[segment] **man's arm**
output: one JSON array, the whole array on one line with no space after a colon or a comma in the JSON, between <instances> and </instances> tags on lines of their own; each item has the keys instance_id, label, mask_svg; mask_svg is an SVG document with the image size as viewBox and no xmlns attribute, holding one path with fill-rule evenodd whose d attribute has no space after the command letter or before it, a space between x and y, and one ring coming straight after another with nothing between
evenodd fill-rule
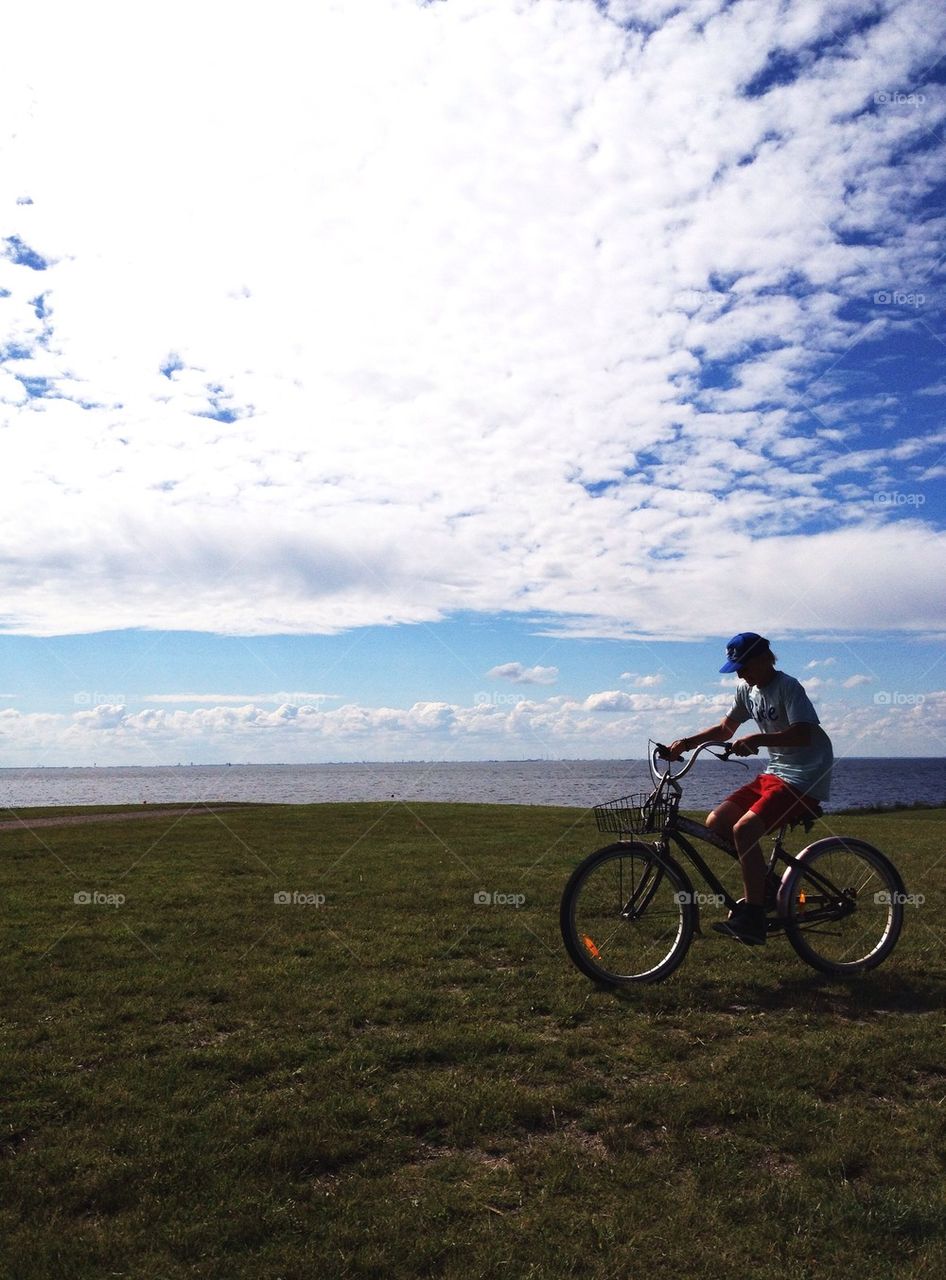
<instances>
[{"instance_id":1,"label":"man's arm","mask_svg":"<svg viewBox=\"0 0 946 1280\"><path fill-rule=\"evenodd\" d=\"M776 732L751 734L739 739L733 746L734 753L741 755L753 754L761 747L772 747L789 749L808 746L811 742L812 724L803 722L795 724L784 730Z\"/></svg>"},{"instance_id":2,"label":"man's arm","mask_svg":"<svg viewBox=\"0 0 946 1280\"><path fill-rule=\"evenodd\" d=\"M726 717L716 725L692 735L677 740L670 744L670 751L673 758L680 759L684 753L694 750L698 746L710 742L724 743L730 739L738 726L738 722Z\"/></svg>"}]
</instances>

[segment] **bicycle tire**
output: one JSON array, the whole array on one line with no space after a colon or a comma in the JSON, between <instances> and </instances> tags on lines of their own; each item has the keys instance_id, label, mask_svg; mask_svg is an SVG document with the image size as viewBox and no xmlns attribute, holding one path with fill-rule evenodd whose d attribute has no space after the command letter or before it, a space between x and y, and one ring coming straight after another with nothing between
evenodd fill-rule
<instances>
[{"instance_id":1,"label":"bicycle tire","mask_svg":"<svg viewBox=\"0 0 946 1280\"><path fill-rule=\"evenodd\" d=\"M571 960L583 974L599 984L612 987L660 981L669 976L684 959L695 931L697 912L690 883L684 872L672 860L657 857L654 848L642 842L619 842L593 852L576 867L564 889L560 909L560 925L564 943Z\"/></svg>"},{"instance_id":2,"label":"bicycle tire","mask_svg":"<svg viewBox=\"0 0 946 1280\"><path fill-rule=\"evenodd\" d=\"M791 945L804 961L820 971L837 976L849 976L875 968L885 960L897 943L903 924L905 892L902 879L892 862L880 851L865 842L842 837L830 837L814 843L798 855L798 865L788 868L779 891L779 912Z\"/></svg>"}]
</instances>

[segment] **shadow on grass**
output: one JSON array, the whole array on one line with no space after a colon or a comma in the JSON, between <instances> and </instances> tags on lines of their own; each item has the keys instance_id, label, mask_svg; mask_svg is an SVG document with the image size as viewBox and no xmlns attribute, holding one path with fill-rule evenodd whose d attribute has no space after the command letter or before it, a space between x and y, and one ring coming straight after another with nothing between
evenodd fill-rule
<instances>
[{"instance_id":1,"label":"shadow on grass","mask_svg":"<svg viewBox=\"0 0 946 1280\"><path fill-rule=\"evenodd\" d=\"M901 1017L943 1011L946 1007L946 972L938 969L922 975L908 975L879 971L844 980L815 972L771 981L756 979L722 983L708 979L692 981L685 987L673 983L623 988L598 987L599 991L618 1002L651 1012L661 1006L667 1010L698 1009L705 1012L766 1011L804 1012L856 1019L878 1016Z\"/></svg>"}]
</instances>

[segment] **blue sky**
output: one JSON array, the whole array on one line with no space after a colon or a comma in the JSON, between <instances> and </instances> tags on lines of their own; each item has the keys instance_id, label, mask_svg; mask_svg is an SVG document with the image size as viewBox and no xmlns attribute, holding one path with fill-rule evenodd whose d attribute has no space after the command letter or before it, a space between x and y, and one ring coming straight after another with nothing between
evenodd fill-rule
<instances>
[{"instance_id":1,"label":"blue sky","mask_svg":"<svg viewBox=\"0 0 946 1280\"><path fill-rule=\"evenodd\" d=\"M702 728L724 711L732 686L716 673L726 638L744 628L770 635L784 667L805 680L840 753L942 755L946 739L943 591L946 353L943 295L946 17L926 3L830 4L813 1L456 0L272 5L263 27L254 6L100 4L10 19L21 64L0 90L0 426L4 461L0 574L0 765L643 755L647 738Z\"/></svg>"}]
</instances>

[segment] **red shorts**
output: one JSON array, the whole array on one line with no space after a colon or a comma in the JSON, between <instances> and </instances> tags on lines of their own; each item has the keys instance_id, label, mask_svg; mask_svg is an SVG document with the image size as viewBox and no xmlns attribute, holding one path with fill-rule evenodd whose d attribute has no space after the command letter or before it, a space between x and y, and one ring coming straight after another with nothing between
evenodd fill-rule
<instances>
[{"instance_id":1,"label":"red shorts","mask_svg":"<svg viewBox=\"0 0 946 1280\"><path fill-rule=\"evenodd\" d=\"M817 803L788 783L771 773L762 772L752 781L727 797L725 803L735 804L744 812L751 810L764 821L766 834L786 822L792 822L805 816L818 817Z\"/></svg>"}]
</instances>

